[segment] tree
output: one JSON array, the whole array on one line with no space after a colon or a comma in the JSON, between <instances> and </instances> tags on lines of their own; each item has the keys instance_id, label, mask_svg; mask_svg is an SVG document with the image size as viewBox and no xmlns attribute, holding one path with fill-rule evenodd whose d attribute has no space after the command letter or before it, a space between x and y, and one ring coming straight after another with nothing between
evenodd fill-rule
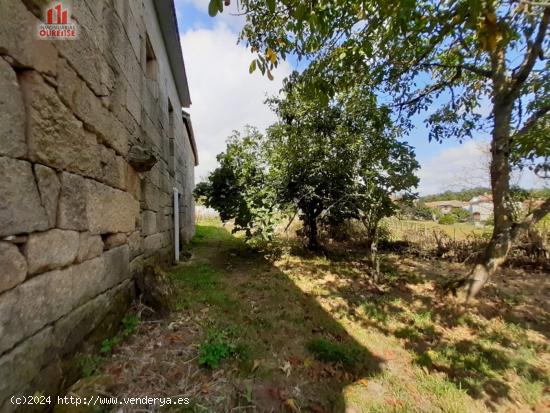
<instances>
[{"instance_id":1,"label":"tree","mask_svg":"<svg viewBox=\"0 0 550 413\"><path fill-rule=\"evenodd\" d=\"M365 225L369 252L374 255L376 248L377 229L381 219L392 214L396 208L390 195L400 192L408 192L417 185L418 179L413 175L418 166L411 148L405 143L398 141L399 131L392 125L388 108L378 108L376 97L366 89L358 88L345 94L337 94L329 103L312 97L305 88L308 78L294 73L285 82L282 97L269 100L280 120L269 129L272 169L279 174L278 184L281 202L293 205L298 211L308 238L309 249L318 249L318 227L321 219L333 224L338 224L349 218L359 219Z\"/></svg>"},{"instance_id":2,"label":"tree","mask_svg":"<svg viewBox=\"0 0 550 413\"><path fill-rule=\"evenodd\" d=\"M322 220L337 224L352 218L359 219L365 226L370 250L375 252L378 225L381 218L392 214L395 208L391 195L397 193L413 195L411 191L418 181L414 174L418 166L410 146L398 140L399 130L392 125L388 108L377 108L376 98L368 91L361 89L335 97L329 102L322 102L305 92L304 78L295 72L286 80L280 96L269 99L268 103L278 116L278 121L269 128L265 137L253 128L242 134L235 133L229 140L226 151L217 156L220 165L196 191L196 195L203 198L206 205L219 211L222 220L235 219L235 230L245 230L247 238L260 235L267 239L273 234L273 222L284 212L294 213L302 222L309 249L320 250L319 227Z\"/></svg>"},{"instance_id":3,"label":"tree","mask_svg":"<svg viewBox=\"0 0 550 413\"><path fill-rule=\"evenodd\" d=\"M271 182L264 144L265 138L256 128L246 127L243 133L235 132L228 138L226 150L218 155L217 159L220 165L208 176L207 180L198 184L195 190L195 196L203 200L205 205L218 211L223 222L234 219L234 231L244 231L247 239L257 238L268 240L272 237L277 218L277 209L276 194Z\"/></svg>"},{"instance_id":4,"label":"tree","mask_svg":"<svg viewBox=\"0 0 550 413\"><path fill-rule=\"evenodd\" d=\"M491 163L490 170L495 220L493 235L468 277L463 280L468 298L473 298L505 260L518 232L541 219L550 211L550 198L521 221L514 221L513 206L510 200L510 172L514 166L528 166L541 176L548 176L550 169L550 147L548 137L550 129L549 64L544 52L549 47L549 39L546 35L550 17L550 5L543 1L528 1L456 0L452 1L330 0L305 1L297 0L240 0L247 22L240 35L257 55L250 70L258 68L269 76L279 59L291 54L312 61L308 68L311 87L320 97L329 96L352 85L365 85L392 103L396 120L409 127L411 115L431 109L426 121L430 140L440 140L451 137L463 140L486 127L491 130ZM222 0L211 0L211 15L223 10ZM491 106L491 114L487 119L481 115L479 107L486 104Z\"/></svg>"},{"instance_id":5,"label":"tree","mask_svg":"<svg viewBox=\"0 0 550 413\"><path fill-rule=\"evenodd\" d=\"M341 113L339 108L320 104L316 101L305 99L299 92L299 87L292 79L285 82L285 98L272 98L269 103L279 117L279 122L271 126L268 132L270 139L270 158L277 175L278 199L281 204L291 205L299 215L308 241L308 249L319 250L318 231L319 218L326 209L345 195L352 182L353 161L349 162L353 148L352 136L337 133L339 120Z\"/></svg>"},{"instance_id":6,"label":"tree","mask_svg":"<svg viewBox=\"0 0 550 413\"><path fill-rule=\"evenodd\" d=\"M413 191L419 183L415 173L419 166L412 148L405 142L400 142L401 131L393 125L388 107L378 107L376 97L368 90L360 87L337 95L337 105L343 108L343 122L350 131L358 134L358 140L354 147L357 167L356 175L352 187L352 195L346 199L347 206L344 211L351 211L351 217L358 219L364 224L366 235L367 253L374 269L378 270L377 251L379 223L385 217L393 215L399 207L394 200L397 195L403 200L416 199L417 195Z\"/></svg>"}]
</instances>

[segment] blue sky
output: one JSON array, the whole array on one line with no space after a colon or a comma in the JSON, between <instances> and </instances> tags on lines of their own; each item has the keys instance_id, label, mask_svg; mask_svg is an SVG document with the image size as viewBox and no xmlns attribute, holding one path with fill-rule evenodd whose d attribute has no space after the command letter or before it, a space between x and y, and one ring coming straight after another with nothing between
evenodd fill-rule
<instances>
[{"instance_id":1,"label":"blue sky","mask_svg":"<svg viewBox=\"0 0 550 413\"><path fill-rule=\"evenodd\" d=\"M203 179L216 165L215 155L225 149L225 139L234 130L239 130L248 123L263 129L275 120L274 115L262 104L266 96L276 94L281 86L282 79L297 67L298 62L292 60L282 63L275 73L275 81L270 81L256 72L250 76L248 66L253 57L243 44L237 44L239 31L244 21L242 17L232 16L225 10L223 14L211 19L207 12L208 0L175 0L180 35L193 104L190 108L198 146L200 163L196 171L196 181ZM424 115L414 117L415 128L406 139L414 148L421 166L419 191L422 195L450 189L460 189L473 186L488 186L488 173L487 136L480 135L462 145L452 139L442 143L428 142L428 133L423 121ZM541 186L541 182L530 174L524 173L515 177L514 181L526 187ZM480 111L486 115L489 111L489 107L483 104Z\"/></svg>"}]
</instances>

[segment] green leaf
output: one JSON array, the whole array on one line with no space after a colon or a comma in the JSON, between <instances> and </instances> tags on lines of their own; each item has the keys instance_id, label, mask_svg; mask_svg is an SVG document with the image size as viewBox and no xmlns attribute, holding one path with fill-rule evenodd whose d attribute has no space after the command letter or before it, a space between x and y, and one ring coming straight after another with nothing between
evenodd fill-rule
<instances>
[{"instance_id":1,"label":"green leaf","mask_svg":"<svg viewBox=\"0 0 550 413\"><path fill-rule=\"evenodd\" d=\"M267 0L267 5L270 12L270 13L274 13L275 11L276 4L275 0Z\"/></svg>"},{"instance_id":2,"label":"green leaf","mask_svg":"<svg viewBox=\"0 0 550 413\"><path fill-rule=\"evenodd\" d=\"M256 60L253 60L250 65L249 68L249 73L252 74L256 69Z\"/></svg>"},{"instance_id":3,"label":"green leaf","mask_svg":"<svg viewBox=\"0 0 550 413\"><path fill-rule=\"evenodd\" d=\"M208 12L211 17L215 17L216 16L218 12L222 12L223 11L223 7L222 0L210 0L208 8Z\"/></svg>"}]
</instances>

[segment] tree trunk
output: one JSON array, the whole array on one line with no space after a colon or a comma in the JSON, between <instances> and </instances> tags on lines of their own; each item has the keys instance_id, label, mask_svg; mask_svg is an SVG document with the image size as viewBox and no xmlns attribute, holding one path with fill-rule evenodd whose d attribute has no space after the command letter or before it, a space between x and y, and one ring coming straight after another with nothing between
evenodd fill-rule
<instances>
[{"instance_id":1,"label":"tree trunk","mask_svg":"<svg viewBox=\"0 0 550 413\"><path fill-rule=\"evenodd\" d=\"M495 273L505 260L511 248L514 237L513 206L509 196L510 160L509 160L511 148L510 127L513 99L506 93L501 92L493 98L493 109L494 123L491 146L491 161L490 172L494 213L494 227L492 237L484 252L477 261L466 281L466 299L469 300L475 297L491 275Z\"/></svg>"},{"instance_id":2,"label":"tree trunk","mask_svg":"<svg viewBox=\"0 0 550 413\"><path fill-rule=\"evenodd\" d=\"M366 229L367 238L366 239L366 251L367 259L373 271L373 278L376 284L378 283L380 278L380 264L377 252L378 240L378 221L374 222L370 222L366 217L362 217L361 220L363 224Z\"/></svg>"},{"instance_id":3,"label":"tree trunk","mask_svg":"<svg viewBox=\"0 0 550 413\"><path fill-rule=\"evenodd\" d=\"M367 240L366 244L366 249L367 259L373 271L373 278L376 284L380 279L380 264L378 255L377 250L377 238L376 234L369 234Z\"/></svg>"},{"instance_id":4,"label":"tree trunk","mask_svg":"<svg viewBox=\"0 0 550 413\"><path fill-rule=\"evenodd\" d=\"M312 214L307 214L307 223L306 227L308 239L308 249L315 251L319 251L318 232L317 223L317 219L316 215Z\"/></svg>"}]
</instances>

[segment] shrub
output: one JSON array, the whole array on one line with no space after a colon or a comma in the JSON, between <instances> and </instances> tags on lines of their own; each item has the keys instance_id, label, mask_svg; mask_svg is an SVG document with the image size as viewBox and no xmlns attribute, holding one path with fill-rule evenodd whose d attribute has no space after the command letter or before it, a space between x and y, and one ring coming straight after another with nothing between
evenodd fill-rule
<instances>
[{"instance_id":1,"label":"shrub","mask_svg":"<svg viewBox=\"0 0 550 413\"><path fill-rule=\"evenodd\" d=\"M471 216L470 212L464 209L455 209L457 210L453 211L453 215L459 220L457 221L467 221L470 217Z\"/></svg>"},{"instance_id":2,"label":"shrub","mask_svg":"<svg viewBox=\"0 0 550 413\"><path fill-rule=\"evenodd\" d=\"M451 214L446 214L448 215L443 215L438 221L440 224L449 225L455 224L457 221L457 217Z\"/></svg>"}]
</instances>

